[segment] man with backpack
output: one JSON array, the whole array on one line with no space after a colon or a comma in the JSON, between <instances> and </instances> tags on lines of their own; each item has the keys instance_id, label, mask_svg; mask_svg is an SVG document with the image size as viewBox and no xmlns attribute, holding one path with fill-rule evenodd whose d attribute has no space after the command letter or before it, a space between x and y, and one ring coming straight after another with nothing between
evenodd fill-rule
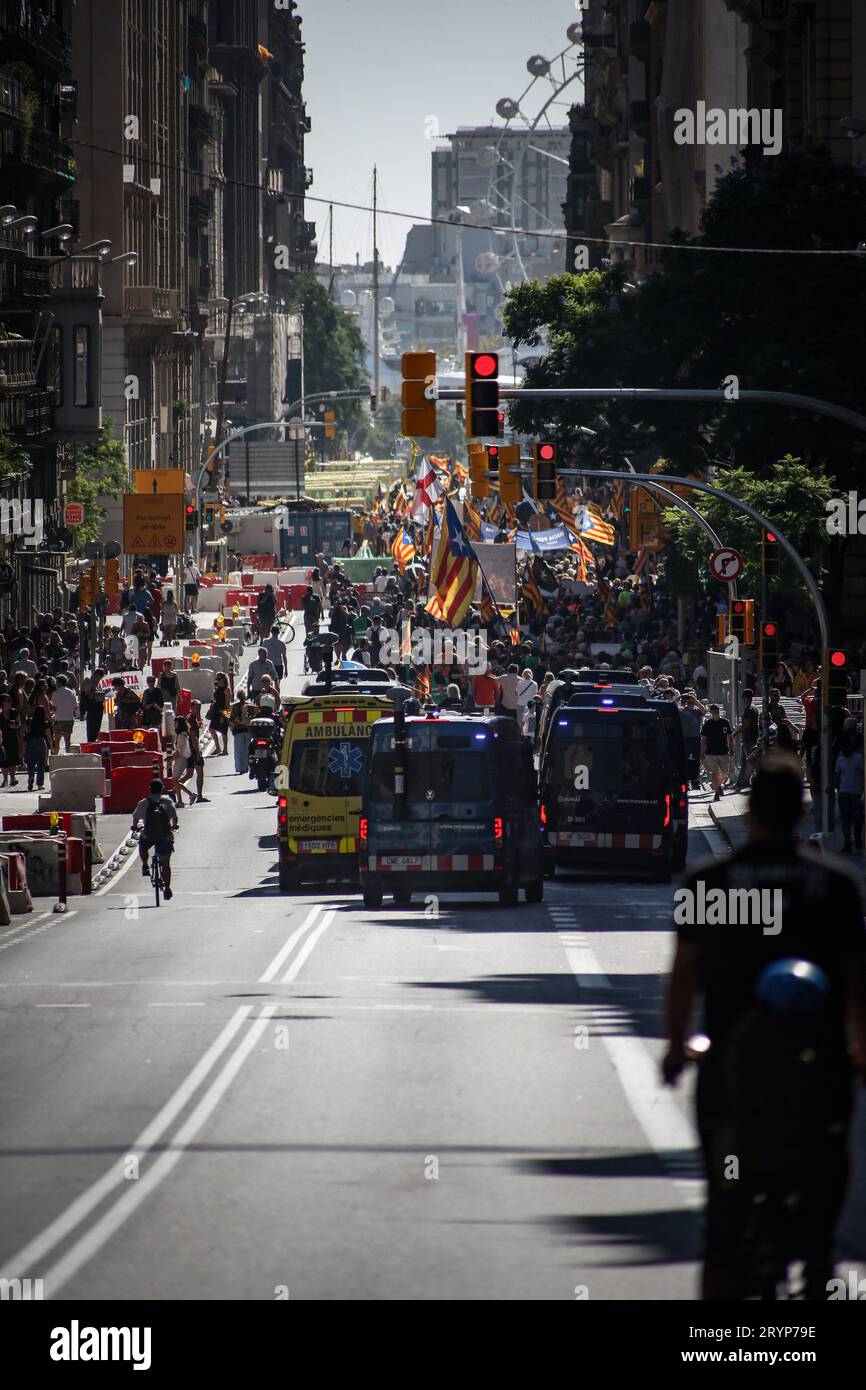
<instances>
[{"instance_id":1,"label":"man with backpack","mask_svg":"<svg viewBox=\"0 0 866 1390\"><path fill-rule=\"evenodd\" d=\"M310 584L302 601L302 610L306 636L308 637L317 634L323 614L323 607L321 599Z\"/></svg>"},{"instance_id":2,"label":"man with backpack","mask_svg":"<svg viewBox=\"0 0 866 1390\"><path fill-rule=\"evenodd\" d=\"M795 835L802 815L802 774L796 758L774 751L763 760L751 784L748 843L727 857L696 866L677 893L677 945L668 988L667 1013L668 1050L662 1064L663 1081L673 1085L687 1061L686 1042L694 1003L703 995L704 1029L710 1045L700 1061L697 1085L697 1118L708 1182L702 1297L715 1301L742 1297L743 1277L753 1272L744 1253L757 1198L768 1191L784 1203L789 1192L798 1193L796 1222L789 1214L784 1233L787 1259L803 1259L806 1298L825 1299L833 1268L833 1235L846 1191L848 1134L853 1104L853 1076L866 1073L866 943L861 888L843 863L802 844ZM776 1012L756 997L756 987L768 965L794 962L803 976L816 967L829 984L821 1009L798 1019L780 1007ZM761 908L742 921L743 895L760 900ZM706 908L683 915L690 903L704 903Z\"/></svg>"},{"instance_id":3,"label":"man with backpack","mask_svg":"<svg viewBox=\"0 0 866 1390\"><path fill-rule=\"evenodd\" d=\"M142 827L139 842L139 855L142 866L142 877L148 877L150 873L148 858L151 847L161 861L164 887L164 896L166 900L172 899L171 880L171 857L174 847L173 833L179 826L175 805L165 794L162 780L154 779L150 784L150 792L147 798L142 799L135 808L132 821L132 830Z\"/></svg>"}]
</instances>

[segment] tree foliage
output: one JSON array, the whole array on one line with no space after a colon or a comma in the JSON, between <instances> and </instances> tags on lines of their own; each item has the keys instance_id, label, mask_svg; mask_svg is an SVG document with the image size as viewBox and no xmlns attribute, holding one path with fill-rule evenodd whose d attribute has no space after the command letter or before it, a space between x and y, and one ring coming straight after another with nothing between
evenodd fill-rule
<instances>
[{"instance_id":1,"label":"tree foliage","mask_svg":"<svg viewBox=\"0 0 866 1390\"><path fill-rule=\"evenodd\" d=\"M766 477L758 477L743 467L718 470L711 481L770 519L805 560L820 586L826 553L826 503L834 494L833 482L826 474L818 473L801 459L787 456L771 466ZM713 545L700 527L680 509L670 508L662 516L673 537L667 551L666 576L673 593L687 597L716 588L708 572L707 561ZM745 557L741 594L758 598L760 579L761 531L754 521L722 499L695 491L688 500L716 531L725 545L731 545ZM770 605L784 600L787 608L796 607L814 615L812 601L790 558L782 554L780 576L770 580Z\"/></svg>"},{"instance_id":2,"label":"tree foliage","mask_svg":"<svg viewBox=\"0 0 866 1390\"><path fill-rule=\"evenodd\" d=\"M402 438L401 425L401 401L392 397L384 404L379 406L374 415L368 418L366 426L356 432L356 447L365 451L374 458L390 458L396 455L398 441ZM419 445L425 453L448 454L452 457L466 457L466 438L463 423L457 420L453 406L445 401L437 404L437 437L433 440L418 440Z\"/></svg>"},{"instance_id":3,"label":"tree foliage","mask_svg":"<svg viewBox=\"0 0 866 1390\"><path fill-rule=\"evenodd\" d=\"M88 542L99 538L105 518L105 512L99 501L100 497L120 498L129 488L129 472L124 444L114 437L111 417L107 416L102 438L98 444L77 449L75 477L67 485L67 501L81 503L84 508L84 523L75 529L76 547L80 549Z\"/></svg>"},{"instance_id":4,"label":"tree foliage","mask_svg":"<svg viewBox=\"0 0 866 1390\"><path fill-rule=\"evenodd\" d=\"M304 328L304 384L306 394L311 396L324 391L363 391L368 384L365 366L365 344L355 321L336 304L325 287L312 274L303 274L293 278L288 298L290 312L303 312ZM357 411L352 402L334 402L338 429L351 432L357 425Z\"/></svg>"},{"instance_id":5,"label":"tree foliage","mask_svg":"<svg viewBox=\"0 0 866 1390\"><path fill-rule=\"evenodd\" d=\"M622 266L520 285L509 295L505 327L516 346L546 344L545 356L527 366L526 386L623 386L720 388L727 377L736 376L740 389L770 389L814 396L866 413L866 389L862 369L862 324L866 307L866 257L774 254L769 248L800 251L855 250L866 222L866 178L821 150L784 154L722 177L704 212L701 233L691 240L679 233L663 256L662 269L638 288L629 284ZM573 444L576 425L589 425L599 432L592 454L669 458L678 473L716 462L766 474L775 460L790 452L830 473L842 488L857 485L866 455L866 438L825 417L773 405L591 402L584 404L525 401L510 408L516 428L532 434L555 427L565 448ZM700 251L701 246L767 248L767 253Z\"/></svg>"}]
</instances>

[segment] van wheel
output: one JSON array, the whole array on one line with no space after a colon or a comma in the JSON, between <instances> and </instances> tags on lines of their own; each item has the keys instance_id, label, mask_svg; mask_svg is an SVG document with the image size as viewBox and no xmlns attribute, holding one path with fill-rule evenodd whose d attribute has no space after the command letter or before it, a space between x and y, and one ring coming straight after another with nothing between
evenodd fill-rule
<instances>
[{"instance_id":1,"label":"van wheel","mask_svg":"<svg viewBox=\"0 0 866 1390\"><path fill-rule=\"evenodd\" d=\"M280 862L279 869L279 887L282 892L289 892L297 890L300 886L300 878L297 870Z\"/></svg>"},{"instance_id":2,"label":"van wheel","mask_svg":"<svg viewBox=\"0 0 866 1390\"><path fill-rule=\"evenodd\" d=\"M665 884L670 883L672 875L672 863L669 861L655 868L652 877L652 881L656 883Z\"/></svg>"},{"instance_id":3,"label":"van wheel","mask_svg":"<svg viewBox=\"0 0 866 1390\"><path fill-rule=\"evenodd\" d=\"M556 864L555 853L546 850L543 855L543 869L544 877L553 880L556 875Z\"/></svg>"},{"instance_id":4,"label":"van wheel","mask_svg":"<svg viewBox=\"0 0 866 1390\"><path fill-rule=\"evenodd\" d=\"M381 888L374 884L366 884L363 889L363 901L365 908L376 910L381 908L383 900L383 892Z\"/></svg>"},{"instance_id":5,"label":"van wheel","mask_svg":"<svg viewBox=\"0 0 866 1390\"><path fill-rule=\"evenodd\" d=\"M544 881L543 876L531 881L524 889L526 903L536 904L543 902L544 892Z\"/></svg>"},{"instance_id":6,"label":"van wheel","mask_svg":"<svg viewBox=\"0 0 866 1390\"><path fill-rule=\"evenodd\" d=\"M499 904L502 906L516 906L519 900L519 895L518 882L516 876L509 876L504 885L498 891Z\"/></svg>"},{"instance_id":7,"label":"van wheel","mask_svg":"<svg viewBox=\"0 0 866 1390\"><path fill-rule=\"evenodd\" d=\"M412 895L410 890L404 888L394 889L393 898L395 905L401 908L408 908L411 904Z\"/></svg>"}]
</instances>

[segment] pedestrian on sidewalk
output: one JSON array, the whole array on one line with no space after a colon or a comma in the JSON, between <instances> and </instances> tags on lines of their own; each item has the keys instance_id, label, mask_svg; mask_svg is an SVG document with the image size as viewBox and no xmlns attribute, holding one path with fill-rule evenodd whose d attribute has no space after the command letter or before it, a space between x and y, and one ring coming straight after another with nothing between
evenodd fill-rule
<instances>
[{"instance_id":1,"label":"pedestrian on sidewalk","mask_svg":"<svg viewBox=\"0 0 866 1390\"><path fill-rule=\"evenodd\" d=\"M190 554L183 568L184 601L185 613L194 614L197 610L199 591L199 582L201 578L201 572Z\"/></svg>"},{"instance_id":2,"label":"pedestrian on sidewalk","mask_svg":"<svg viewBox=\"0 0 866 1390\"><path fill-rule=\"evenodd\" d=\"M80 709L86 725L86 741L93 744L97 741L104 717L105 693L99 687L106 674L103 668L96 667L90 677L85 677L82 683L80 699Z\"/></svg>"},{"instance_id":3,"label":"pedestrian on sidewalk","mask_svg":"<svg viewBox=\"0 0 866 1390\"><path fill-rule=\"evenodd\" d=\"M741 740L738 773L734 790L742 790L750 781L756 766L755 756L759 741L759 723L758 712L754 705L754 691L747 688L742 691L743 708L740 725L733 732L733 737L739 735Z\"/></svg>"},{"instance_id":4,"label":"pedestrian on sidewalk","mask_svg":"<svg viewBox=\"0 0 866 1390\"><path fill-rule=\"evenodd\" d=\"M26 720L25 756L28 778L28 791L33 791L35 779L37 790L43 790L49 740L53 740L53 732L49 715L41 698L45 693L43 681L37 681L29 707Z\"/></svg>"},{"instance_id":5,"label":"pedestrian on sidewalk","mask_svg":"<svg viewBox=\"0 0 866 1390\"><path fill-rule=\"evenodd\" d=\"M240 690L231 708L229 723L233 738L234 765L236 774L246 774L249 768L250 712L245 692Z\"/></svg>"},{"instance_id":6,"label":"pedestrian on sidewalk","mask_svg":"<svg viewBox=\"0 0 866 1390\"><path fill-rule=\"evenodd\" d=\"M70 687L67 675L61 672L57 677L57 687L53 695L51 703L54 723L54 753L60 753L61 738L65 745L65 753L71 753L71 742L78 703L75 693Z\"/></svg>"},{"instance_id":7,"label":"pedestrian on sidewalk","mask_svg":"<svg viewBox=\"0 0 866 1390\"><path fill-rule=\"evenodd\" d=\"M228 756L228 718L230 706L230 698L228 686L228 679L225 673L219 672L215 678L213 699L207 713L210 733L214 741L215 747L211 756ZM224 745L220 748L220 739Z\"/></svg>"},{"instance_id":8,"label":"pedestrian on sidewalk","mask_svg":"<svg viewBox=\"0 0 866 1390\"><path fill-rule=\"evenodd\" d=\"M15 774L20 764L20 721L17 709L13 704L11 695L5 692L0 699L0 735L3 747L2 785L18 785L18 780Z\"/></svg>"},{"instance_id":9,"label":"pedestrian on sidewalk","mask_svg":"<svg viewBox=\"0 0 866 1390\"><path fill-rule=\"evenodd\" d=\"M278 681L286 677L288 673L287 666L287 649L286 645L279 636L279 627L275 622L270 629L270 635L263 641L262 645L276 671Z\"/></svg>"},{"instance_id":10,"label":"pedestrian on sidewalk","mask_svg":"<svg viewBox=\"0 0 866 1390\"><path fill-rule=\"evenodd\" d=\"M701 731L701 757L710 777L715 793L714 800L719 801L722 797L722 789L729 772L732 749L731 727L727 719L721 718L720 707L712 703L709 707L709 717L704 721Z\"/></svg>"},{"instance_id":11,"label":"pedestrian on sidewalk","mask_svg":"<svg viewBox=\"0 0 866 1390\"><path fill-rule=\"evenodd\" d=\"M172 762L172 776L175 786L175 799L178 806L183 807L183 790L195 771L195 764L187 721L181 716L176 723L174 747ZM187 788L189 800L188 804L192 805L195 798L194 794Z\"/></svg>"},{"instance_id":12,"label":"pedestrian on sidewalk","mask_svg":"<svg viewBox=\"0 0 866 1390\"><path fill-rule=\"evenodd\" d=\"M843 840L842 853L861 853L863 849L864 821L864 757L853 736L846 735L835 763L835 775Z\"/></svg>"},{"instance_id":13,"label":"pedestrian on sidewalk","mask_svg":"<svg viewBox=\"0 0 866 1390\"><path fill-rule=\"evenodd\" d=\"M204 759L201 747L202 722L201 701L194 699L191 703L191 711L187 721L187 727L190 738L192 752L193 766L196 778L196 796L192 799L200 803L204 803L210 799L203 797L204 776L205 772Z\"/></svg>"},{"instance_id":14,"label":"pedestrian on sidewalk","mask_svg":"<svg viewBox=\"0 0 866 1390\"><path fill-rule=\"evenodd\" d=\"M166 645L174 645L179 612L173 591L169 590L162 605L161 618L162 633Z\"/></svg>"}]
</instances>

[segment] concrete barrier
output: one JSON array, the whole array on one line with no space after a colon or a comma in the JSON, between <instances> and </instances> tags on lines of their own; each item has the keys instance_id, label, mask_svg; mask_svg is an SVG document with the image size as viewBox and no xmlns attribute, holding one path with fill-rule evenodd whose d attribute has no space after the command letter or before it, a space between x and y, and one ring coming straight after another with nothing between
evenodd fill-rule
<instances>
[{"instance_id":1,"label":"concrete barrier","mask_svg":"<svg viewBox=\"0 0 866 1390\"><path fill-rule=\"evenodd\" d=\"M191 668L190 669L177 672L180 688L190 691L192 697L203 702L212 700L214 687L214 672L207 669Z\"/></svg>"},{"instance_id":2,"label":"concrete barrier","mask_svg":"<svg viewBox=\"0 0 866 1390\"><path fill-rule=\"evenodd\" d=\"M52 810L96 812L96 798L105 796L105 777L101 761L98 767L62 768L52 773L50 796L40 796L38 807L39 813Z\"/></svg>"},{"instance_id":3,"label":"concrete barrier","mask_svg":"<svg viewBox=\"0 0 866 1390\"><path fill-rule=\"evenodd\" d=\"M33 837L16 836L15 832L0 832L0 853L18 853L23 855L26 862L27 884L32 897L56 896L59 888L58 859L58 837L34 833ZM70 894L80 894L82 890L83 846L78 841L66 840L67 850L70 856L67 889Z\"/></svg>"},{"instance_id":4,"label":"concrete barrier","mask_svg":"<svg viewBox=\"0 0 866 1390\"><path fill-rule=\"evenodd\" d=\"M0 866L2 866L2 882L9 911L13 913L25 913L33 910L32 898L28 887L26 861L23 853L11 850L0 855ZM9 925L8 917L4 924Z\"/></svg>"},{"instance_id":5,"label":"concrete barrier","mask_svg":"<svg viewBox=\"0 0 866 1390\"><path fill-rule=\"evenodd\" d=\"M71 768L102 767L100 754L92 753L79 753L70 754L62 753L49 755L49 773L53 773L58 770Z\"/></svg>"}]
</instances>

